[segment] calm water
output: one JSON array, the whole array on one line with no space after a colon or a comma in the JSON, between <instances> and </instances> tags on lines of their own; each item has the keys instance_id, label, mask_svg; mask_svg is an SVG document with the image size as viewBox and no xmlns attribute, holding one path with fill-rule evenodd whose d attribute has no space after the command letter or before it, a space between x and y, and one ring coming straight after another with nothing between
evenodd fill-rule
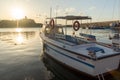
<instances>
[{"instance_id":1,"label":"calm water","mask_svg":"<svg viewBox=\"0 0 120 80\"><path fill-rule=\"evenodd\" d=\"M49 80L49 75L45 67L44 66L43 62L41 60L41 45L41 41L38 34L39 34L39 28L34 28L32 29L28 28L26 29L8 29L0 29L0 80ZM24 32L21 32L22 31Z\"/></svg>"},{"instance_id":2,"label":"calm water","mask_svg":"<svg viewBox=\"0 0 120 80\"><path fill-rule=\"evenodd\" d=\"M40 38L39 35L40 28L25 28L19 29L11 28L13 29L8 28L6 29L0 29L0 66L0 80L50 80L48 79L57 80L87 80L85 77L81 76L77 76L70 71L65 69L60 65L48 58L49 59L45 60L42 57L42 43ZM96 35L98 41L103 42L110 43L112 42L108 39L109 35L114 31L108 30L80 30L75 34L78 35L79 35L80 32ZM112 73L114 78L110 80L119 80L120 78L117 78L120 76L120 72L118 71L116 72L110 72ZM68 28L68 32L66 33L72 34L72 29L70 28ZM72 77L69 77L70 76Z\"/></svg>"}]
</instances>

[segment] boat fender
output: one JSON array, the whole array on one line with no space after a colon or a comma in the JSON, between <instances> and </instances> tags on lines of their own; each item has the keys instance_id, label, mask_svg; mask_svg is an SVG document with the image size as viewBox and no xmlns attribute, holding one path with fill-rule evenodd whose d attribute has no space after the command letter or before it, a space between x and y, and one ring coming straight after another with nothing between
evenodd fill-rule
<instances>
[{"instance_id":1,"label":"boat fender","mask_svg":"<svg viewBox=\"0 0 120 80\"><path fill-rule=\"evenodd\" d=\"M54 27L54 19L51 19L49 24L53 30Z\"/></svg>"},{"instance_id":2,"label":"boat fender","mask_svg":"<svg viewBox=\"0 0 120 80\"><path fill-rule=\"evenodd\" d=\"M80 25L79 21L75 21L73 24L73 29L76 31L78 31L80 27Z\"/></svg>"}]
</instances>

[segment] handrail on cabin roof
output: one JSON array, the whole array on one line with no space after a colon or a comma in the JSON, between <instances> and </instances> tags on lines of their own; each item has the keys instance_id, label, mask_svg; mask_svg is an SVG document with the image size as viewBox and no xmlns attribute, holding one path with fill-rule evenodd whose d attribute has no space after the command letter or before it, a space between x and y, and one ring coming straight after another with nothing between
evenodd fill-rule
<instances>
[{"instance_id":1,"label":"handrail on cabin roof","mask_svg":"<svg viewBox=\"0 0 120 80\"><path fill-rule=\"evenodd\" d=\"M68 16L63 16L53 17L56 19L60 19L73 20L82 20L93 19L91 17L87 16L78 16L70 15ZM48 18L46 19L50 19L52 18Z\"/></svg>"}]
</instances>

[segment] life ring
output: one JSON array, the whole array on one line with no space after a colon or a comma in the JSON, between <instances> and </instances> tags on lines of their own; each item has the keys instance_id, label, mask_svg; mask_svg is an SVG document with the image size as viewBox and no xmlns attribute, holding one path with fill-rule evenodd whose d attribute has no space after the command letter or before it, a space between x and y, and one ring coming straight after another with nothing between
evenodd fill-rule
<instances>
[{"instance_id":1,"label":"life ring","mask_svg":"<svg viewBox=\"0 0 120 80\"><path fill-rule=\"evenodd\" d=\"M80 27L80 25L79 21L75 21L73 24L73 29L76 31L78 31Z\"/></svg>"},{"instance_id":2,"label":"life ring","mask_svg":"<svg viewBox=\"0 0 120 80\"><path fill-rule=\"evenodd\" d=\"M51 19L49 24L50 26L50 27L54 28L54 19Z\"/></svg>"}]
</instances>

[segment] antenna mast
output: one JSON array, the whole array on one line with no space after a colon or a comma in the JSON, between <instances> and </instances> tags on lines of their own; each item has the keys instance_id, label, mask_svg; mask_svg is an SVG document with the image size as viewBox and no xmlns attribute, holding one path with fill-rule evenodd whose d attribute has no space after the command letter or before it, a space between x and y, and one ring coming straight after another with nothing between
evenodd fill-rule
<instances>
[{"instance_id":1,"label":"antenna mast","mask_svg":"<svg viewBox=\"0 0 120 80\"><path fill-rule=\"evenodd\" d=\"M50 20L52 17L52 7L50 7Z\"/></svg>"}]
</instances>

